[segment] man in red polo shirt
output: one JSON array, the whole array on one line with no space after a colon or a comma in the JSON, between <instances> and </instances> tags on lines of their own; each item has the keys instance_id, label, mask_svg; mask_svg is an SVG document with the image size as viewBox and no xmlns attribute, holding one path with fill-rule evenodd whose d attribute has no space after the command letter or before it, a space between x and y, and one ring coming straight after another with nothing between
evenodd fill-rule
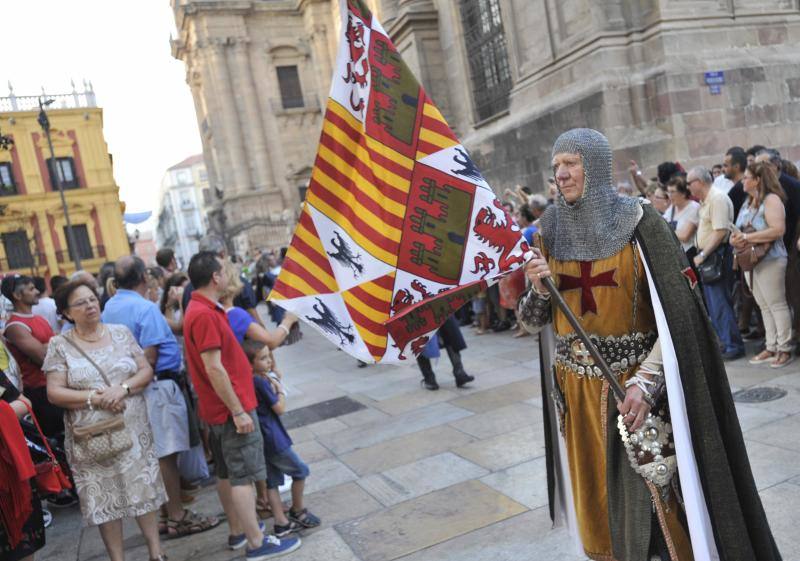
<instances>
[{"instance_id":1,"label":"man in red polo shirt","mask_svg":"<svg viewBox=\"0 0 800 561\"><path fill-rule=\"evenodd\" d=\"M226 313L218 301L226 287L225 277L222 273L222 260L211 252L201 252L192 257L187 271L194 290L184 320L184 333L187 365L198 396L200 417L210 425L210 441L218 483L218 493L230 527L228 546L233 550L248 545L246 559L259 561L294 550L301 544L298 538L277 539L272 536L265 537L257 519L253 482L266 479L266 470L261 433L256 429L258 421L254 413L257 405L250 363L230 328Z\"/></svg>"}]
</instances>

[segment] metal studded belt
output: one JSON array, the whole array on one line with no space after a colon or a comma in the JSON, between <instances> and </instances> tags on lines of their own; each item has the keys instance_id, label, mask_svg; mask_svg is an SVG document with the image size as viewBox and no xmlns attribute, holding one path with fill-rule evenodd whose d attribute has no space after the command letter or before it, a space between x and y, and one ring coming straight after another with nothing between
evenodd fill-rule
<instances>
[{"instance_id":1,"label":"metal studded belt","mask_svg":"<svg viewBox=\"0 0 800 561\"><path fill-rule=\"evenodd\" d=\"M657 338L657 332L651 332L645 333L637 332L620 336L610 336L606 337L590 336L611 369L615 372L622 372L644 361L649 354ZM601 371L582 342L576 334L556 337L556 363L561 365L572 371L579 376L600 377Z\"/></svg>"}]
</instances>

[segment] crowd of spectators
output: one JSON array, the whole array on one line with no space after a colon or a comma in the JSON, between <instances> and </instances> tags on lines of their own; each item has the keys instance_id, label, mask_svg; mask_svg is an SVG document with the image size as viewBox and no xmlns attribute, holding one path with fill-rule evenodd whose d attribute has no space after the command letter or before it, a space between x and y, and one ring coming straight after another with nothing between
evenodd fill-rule
<instances>
[{"instance_id":1,"label":"crowd of spectators","mask_svg":"<svg viewBox=\"0 0 800 561\"><path fill-rule=\"evenodd\" d=\"M183 272L170 248L158 251L157 266L148 268L138 256L126 256L103 266L96 276L81 270L67 278L54 276L47 287L44 279L10 273L3 278L0 290L9 307L0 341L0 505L0 559L30 561L45 542L45 529L53 517L49 509L79 506L85 523L98 527L110 560L123 560L123 519L132 518L137 521L152 561L166 560L161 541L202 533L222 524L220 518L186 509L197 489L215 484L228 527L227 548L245 548L246 559L261 561L294 550L302 545L297 534L322 522L304 505L303 492L309 469L291 448L291 441L279 417L286 409L286 388L271 351L286 342L299 340L296 316L272 310L277 327L268 329L258 313L254 280L261 298L266 297L280 270L279 257L270 253L247 266L229 258L220 239L208 236ZM291 501L286 512L278 491L286 475L292 479ZM42 465L61 479L43 484ZM265 519L274 518L271 530L266 530Z\"/></svg>"}]
</instances>

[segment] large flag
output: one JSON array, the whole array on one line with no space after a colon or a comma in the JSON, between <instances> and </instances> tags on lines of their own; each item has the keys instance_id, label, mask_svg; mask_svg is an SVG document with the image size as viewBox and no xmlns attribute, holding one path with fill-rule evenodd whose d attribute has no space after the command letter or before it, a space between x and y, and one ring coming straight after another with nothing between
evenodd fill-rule
<instances>
[{"instance_id":1,"label":"large flag","mask_svg":"<svg viewBox=\"0 0 800 561\"><path fill-rule=\"evenodd\" d=\"M316 160L300 219L270 300L297 315L351 355L365 362L394 362L418 354L448 316L493 281L519 267L528 248L520 232L434 104L404 62L384 30L362 0L341 0L342 22L338 55Z\"/></svg>"}]
</instances>

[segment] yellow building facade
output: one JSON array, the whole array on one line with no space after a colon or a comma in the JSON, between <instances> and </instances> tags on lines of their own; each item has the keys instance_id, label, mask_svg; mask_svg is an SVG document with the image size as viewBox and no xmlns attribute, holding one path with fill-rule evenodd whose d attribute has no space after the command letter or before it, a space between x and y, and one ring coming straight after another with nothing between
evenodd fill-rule
<instances>
[{"instance_id":1,"label":"yellow building facade","mask_svg":"<svg viewBox=\"0 0 800 561\"><path fill-rule=\"evenodd\" d=\"M124 204L119 200L119 188L114 181L112 161L103 134L103 110L95 106L93 91L51 96L56 101L47 109L56 163L51 162L47 139L38 122L38 97L0 97L0 133L14 142L0 151L0 275L12 272L49 277L57 274L68 275L76 270L68 248L65 216L53 174L59 173L64 189L78 253L83 270L96 273L103 263L131 253L123 221Z\"/></svg>"}]
</instances>

